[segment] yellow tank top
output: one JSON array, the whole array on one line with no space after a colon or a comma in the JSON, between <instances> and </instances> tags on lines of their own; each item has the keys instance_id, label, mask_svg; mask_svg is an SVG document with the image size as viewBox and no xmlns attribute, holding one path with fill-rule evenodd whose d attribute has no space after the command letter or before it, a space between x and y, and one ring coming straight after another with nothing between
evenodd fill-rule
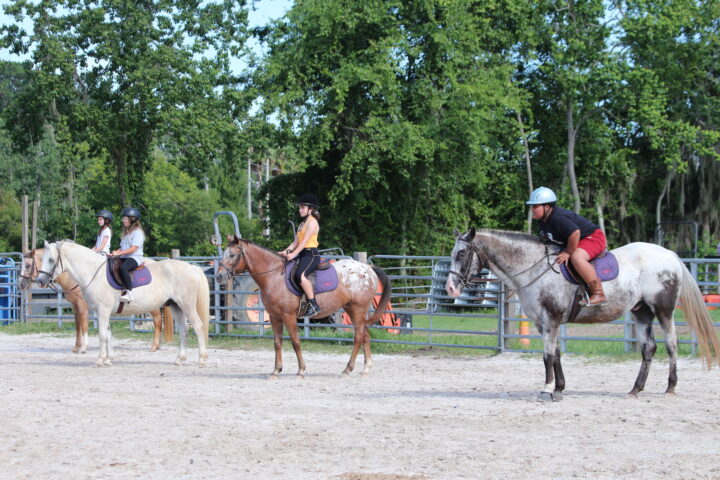
<instances>
[{"instance_id":1,"label":"yellow tank top","mask_svg":"<svg viewBox=\"0 0 720 480\"><path fill-rule=\"evenodd\" d=\"M309 219L312 218L312 221L318 222L314 217L308 216L308 219L305 220L302 227L297 233L298 244L301 244L304 240L306 228L307 228ZM316 248L319 246L318 237L318 233L314 233L309 239L304 248Z\"/></svg>"}]
</instances>

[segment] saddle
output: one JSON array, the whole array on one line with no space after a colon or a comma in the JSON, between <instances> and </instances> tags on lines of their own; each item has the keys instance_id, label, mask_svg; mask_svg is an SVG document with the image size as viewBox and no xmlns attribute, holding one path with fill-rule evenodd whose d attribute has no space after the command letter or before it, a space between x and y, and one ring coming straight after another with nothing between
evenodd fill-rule
<instances>
[{"instance_id":1,"label":"saddle","mask_svg":"<svg viewBox=\"0 0 720 480\"><path fill-rule=\"evenodd\" d=\"M338 285L338 279L337 272L333 266L333 260L323 259L319 264L316 269L307 276L311 283L315 294L330 292L336 289ZM304 295L302 289L294 280L294 276L298 265L296 260L291 260L285 268L285 282L288 290L296 296L300 297Z\"/></svg>"},{"instance_id":2,"label":"saddle","mask_svg":"<svg viewBox=\"0 0 720 480\"><path fill-rule=\"evenodd\" d=\"M596 272L601 282L612 280L618 276L619 272L619 266L616 258L613 253L606 250L603 253L591 261L590 264L594 266ZM567 281L575 285L584 284L584 283L572 264L570 262L566 265L564 264L560 265L560 269Z\"/></svg>"},{"instance_id":3,"label":"saddle","mask_svg":"<svg viewBox=\"0 0 720 480\"><path fill-rule=\"evenodd\" d=\"M122 258L116 258L110 257L108 259L106 273L108 282L115 290L124 290L122 280L119 274L119 269L121 264ZM130 273L132 284L132 288L143 286L152 282L152 276L149 270L145 267L145 263L141 263L138 267L130 271Z\"/></svg>"}]
</instances>

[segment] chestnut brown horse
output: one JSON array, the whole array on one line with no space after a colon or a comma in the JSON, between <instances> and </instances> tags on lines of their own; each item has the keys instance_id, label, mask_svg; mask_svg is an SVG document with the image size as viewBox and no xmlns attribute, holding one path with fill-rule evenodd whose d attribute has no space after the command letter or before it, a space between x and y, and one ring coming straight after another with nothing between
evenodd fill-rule
<instances>
[{"instance_id":1,"label":"chestnut brown horse","mask_svg":"<svg viewBox=\"0 0 720 480\"><path fill-rule=\"evenodd\" d=\"M63 273L54 280L61 288L66 300L72 305L75 320L76 342L72 350L73 353L86 353L88 345L88 322L89 308L76 281L67 273ZM32 250L28 252L24 252L20 278L20 289L28 289L38 276L43 255L45 250L41 248ZM153 342L150 351L155 353L160 347L160 337L162 330L162 318L158 309L149 312L153 318L154 330Z\"/></svg>"},{"instance_id":2,"label":"chestnut brown horse","mask_svg":"<svg viewBox=\"0 0 720 480\"><path fill-rule=\"evenodd\" d=\"M230 277L247 271L259 287L262 300L268 314L274 335L275 359L275 367L269 379L277 379L282 369L282 355L283 325L287 330L298 360L298 376L304 378L306 367L302 354L298 331L297 321L301 298L288 291L284 276L287 261L275 252L232 235L229 244L225 250L216 277L218 283L225 284ZM321 310L314 318L326 317L342 308L348 313L354 328L354 343L350 359L343 373L348 375L353 371L360 346L364 347L364 364L363 375L367 375L372 364L368 326L378 321L389 303L391 291L389 278L382 269L349 259L343 259L333 263L338 275L338 286L334 291L316 294L316 298ZM368 318L368 311L381 283L383 288L382 296L373 315Z\"/></svg>"}]
</instances>

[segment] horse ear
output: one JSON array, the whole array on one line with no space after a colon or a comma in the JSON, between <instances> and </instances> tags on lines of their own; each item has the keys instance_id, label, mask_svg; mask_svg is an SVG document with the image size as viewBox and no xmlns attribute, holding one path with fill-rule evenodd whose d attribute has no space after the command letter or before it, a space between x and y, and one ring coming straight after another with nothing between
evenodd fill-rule
<instances>
[{"instance_id":1,"label":"horse ear","mask_svg":"<svg viewBox=\"0 0 720 480\"><path fill-rule=\"evenodd\" d=\"M474 239L476 235L476 230L474 227L470 229L467 234L467 240L470 241L474 240Z\"/></svg>"},{"instance_id":2,"label":"horse ear","mask_svg":"<svg viewBox=\"0 0 720 480\"><path fill-rule=\"evenodd\" d=\"M49 244L46 239L44 242L44 247L47 249L48 248L50 244Z\"/></svg>"},{"instance_id":3,"label":"horse ear","mask_svg":"<svg viewBox=\"0 0 720 480\"><path fill-rule=\"evenodd\" d=\"M234 238L234 235L232 235L228 234L227 237L226 236L228 242L233 242Z\"/></svg>"},{"instance_id":4,"label":"horse ear","mask_svg":"<svg viewBox=\"0 0 720 480\"><path fill-rule=\"evenodd\" d=\"M458 238L457 237L461 234L460 233L457 229L458 228L453 228L453 233L454 237Z\"/></svg>"},{"instance_id":5,"label":"horse ear","mask_svg":"<svg viewBox=\"0 0 720 480\"><path fill-rule=\"evenodd\" d=\"M240 242L240 238L236 235L234 235L234 242L237 244L241 243Z\"/></svg>"}]
</instances>

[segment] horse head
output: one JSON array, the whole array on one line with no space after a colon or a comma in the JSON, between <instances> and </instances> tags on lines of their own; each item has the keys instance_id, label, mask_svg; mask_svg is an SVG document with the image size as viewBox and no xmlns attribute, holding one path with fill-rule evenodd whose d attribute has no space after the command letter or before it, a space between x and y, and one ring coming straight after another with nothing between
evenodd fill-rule
<instances>
[{"instance_id":1,"label":"horse head","mask_svg":"<svg viewBox=\"0 0 720 480\"><path fill-rule=\"evenodd\" d=\"M453 297L458 297L469 283L471 278L478 276L482 270L488 267L486 258L474 243L476 235L476 230L472 227L468 232L461 234L455 231L456 241L451 254L451 263L448 277L445 288L449 295Z\"/></svg>"},{"instance_id":2,"label":"horse head","mask_svg":"<svg viewBox=\"0 0 720 480\"><path fill-rule=\"evenodd\" d=\"M24 252L21 266L20 279L21 277L20 288L24 290L29 288L38 275L40 267L38 267L44 251L43 249L33 250Z\"/></svg>"},{"instance_id":3,"label":"horse head","mask_svg":"<svg viewBox=\"0 0 720 480\"><path fill-rule=\"evenodd\" d=\"M224 251L215 277L217 282L223 285L228 281L230 277L242 273L247 270L247 263L244 256L240 238L235 235L228 235L229 244Z\"/></svg>"},{"instance_id":4,"label":"horse head","mask_svg":"<svg viewBox=\"0 0 720 480\"><path fill-rule=\"evenodd\" d=\"M61 243L49 243L45 240L45 249L39 271L36 280L41 286L45 287L59 275L63 272L63 267L60 258L60 249Z\"/></svg>"}]
</instances>

